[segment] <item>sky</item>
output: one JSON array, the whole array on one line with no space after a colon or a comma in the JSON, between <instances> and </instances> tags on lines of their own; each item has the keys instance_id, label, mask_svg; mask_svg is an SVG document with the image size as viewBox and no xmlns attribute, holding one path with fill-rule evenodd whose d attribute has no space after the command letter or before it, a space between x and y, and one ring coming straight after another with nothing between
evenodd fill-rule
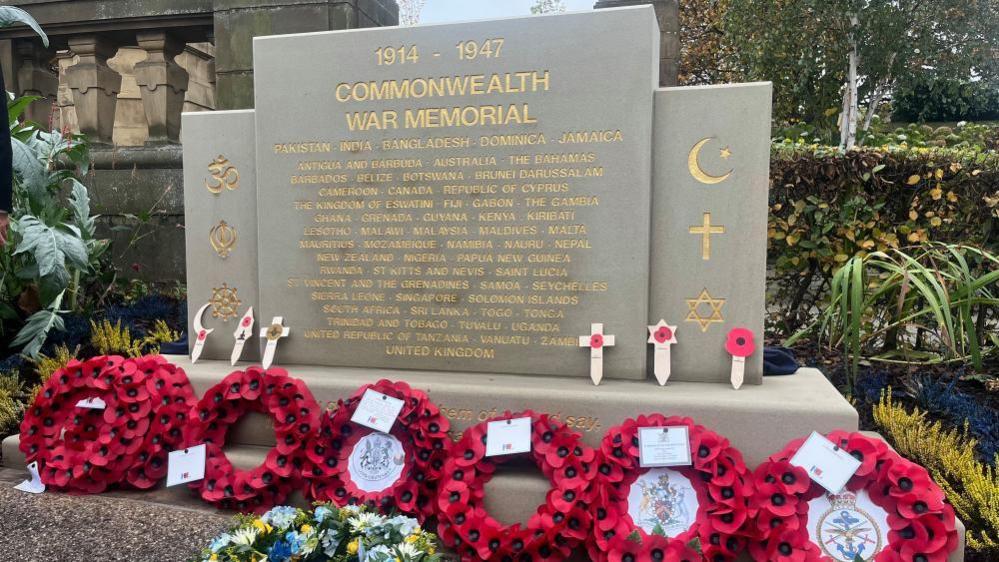
<instances>
[{"instance_id":1,"label":"sky","mask_svg":"<svg viewBox=\"0 0 999 562\"><path fill-rule=\"evenodd\" d=\"M421 14L420 23L437 23L477 19L530 15L530 7L535 4L535 0L427 0ZM591 10L596 0L563 0L568 11Z\"/></svg>"}]
</instances>

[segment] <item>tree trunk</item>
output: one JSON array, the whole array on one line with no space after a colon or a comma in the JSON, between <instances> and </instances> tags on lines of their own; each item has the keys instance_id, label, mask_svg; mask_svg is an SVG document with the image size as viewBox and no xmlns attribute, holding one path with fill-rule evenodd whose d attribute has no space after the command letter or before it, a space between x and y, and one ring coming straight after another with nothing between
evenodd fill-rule
<instances>
[{"instance_id":1,"label":"tree trunk","mask_svg":"<svg viewBox=\"0 0 999 562\"><path fill-rule=\"evenodd\" d=\"M843 113L841 120L841 132L840 147L846 149L855 145L858 116L857 83L857 74L859 62L859 55L856 35L854 31L860 22L855 14L850 15L851 30L849 41L850 47L848 76L844 94Z\"/></svg>"}]
</instances>

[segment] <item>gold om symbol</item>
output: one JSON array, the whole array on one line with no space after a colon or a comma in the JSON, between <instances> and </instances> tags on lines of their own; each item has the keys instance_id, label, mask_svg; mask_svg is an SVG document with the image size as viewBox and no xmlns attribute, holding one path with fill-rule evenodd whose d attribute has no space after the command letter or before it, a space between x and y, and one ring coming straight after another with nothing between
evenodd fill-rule
<instances>
[{"instance_id":1,"label":"gold om symbol","mask_svg":"<svg viewBox=\"0 0 999 562\"><path fill-rule=\"evenodd\" d=\"M236 190L239 186L239 175L238 170L222 155L220 155L207 166L213 182L209 184L209 180L205 180L205 186L208 191L214 194L218 194L222 192L223 188L230 190Z\"/></svg>"}]
</instances>

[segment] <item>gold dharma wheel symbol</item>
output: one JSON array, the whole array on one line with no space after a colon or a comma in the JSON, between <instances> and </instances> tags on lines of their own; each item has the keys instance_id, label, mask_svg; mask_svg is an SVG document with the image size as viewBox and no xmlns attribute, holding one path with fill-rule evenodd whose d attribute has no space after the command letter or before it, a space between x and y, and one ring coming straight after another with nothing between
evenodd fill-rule
<instances>
[{"instance_id":1,"label":"gold dharma wheel symbol","mask_svg":"<svg viewBox=\"0 0 999 562\"><path fill-rule=\"evenodd\" d=\"M208 166L208 170L211 177L211 181L205 180L204 184L206 189L211 193L216 195L227 189L231 191L239 188L239 173L235 166L232 165L225 156L219 154Z\"/></svg>"},{"instance_id":2,"label":"gold dharma wheel symbol","mask_svg":"<svg viewBox=\"0 0 999 562\"><path fill-rule=\"evenodd\" d=\"M233 227L227 224L226 221L222 220L210 229L209 238L212 247L219 257L223 259L227 258L230 253L236 244L238 236L237 230Z\"/></svg>"},{"instance_id":3,"label":"gold dharma wheel symbol","mask_svg":"<svg viewBox=\"0 0 999 562\"><path fill-rule=\"evenodd\" d=\"M271 325L268 329L266 333L266 337L268 341L275 341L279 339L283 334L284 329L282 325L276 323Z\"/></svg>"}]
</instances>

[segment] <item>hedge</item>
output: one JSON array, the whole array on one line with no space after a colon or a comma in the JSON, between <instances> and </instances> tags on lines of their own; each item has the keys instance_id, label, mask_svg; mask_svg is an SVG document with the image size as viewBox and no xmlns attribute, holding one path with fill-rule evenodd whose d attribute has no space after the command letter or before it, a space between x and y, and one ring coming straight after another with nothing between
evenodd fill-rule
<instances>
[{"instance_id":1,"label":"hedge","mask_svg":"<svg viewBox=\"0 0 999 562\"><path fill-rule=\"evenodd\" d=\"M965 149L892 146L844 151L826 146L786 142L774 142L771 155L770 215L768 236L769 288L774 329L785 336L814 317L832 272L851 257L929 241L969 244L999 253L999 152Z\"/></svg>"}]
</instances>

